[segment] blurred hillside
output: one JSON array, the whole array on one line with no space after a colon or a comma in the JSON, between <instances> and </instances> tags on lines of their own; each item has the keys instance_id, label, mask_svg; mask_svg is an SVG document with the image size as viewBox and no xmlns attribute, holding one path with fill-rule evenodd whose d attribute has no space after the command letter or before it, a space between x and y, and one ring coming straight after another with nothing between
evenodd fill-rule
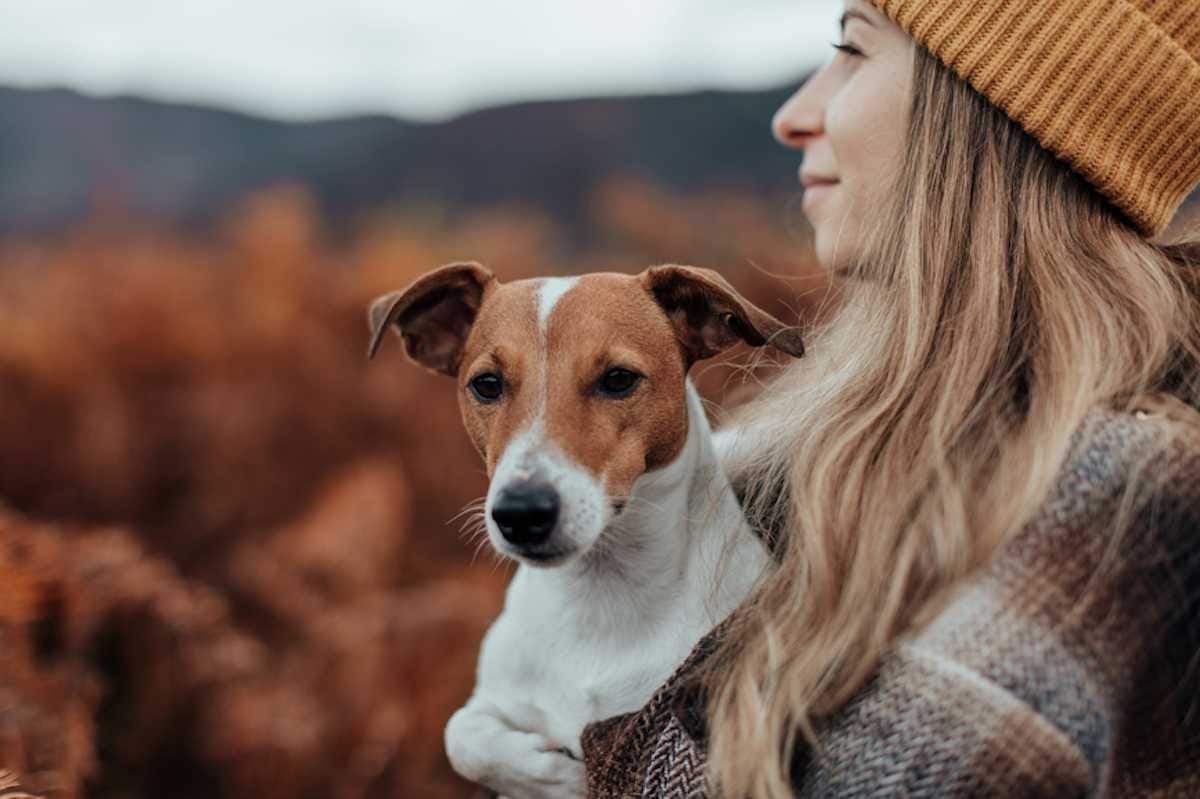
<instances>
[{"instance_id":1,"label":"blurred hillside","mask_svg":"<svg viewBox=\"0 0 1200 799\"><path fill-rule=\"evenodd\" d=\"M440 264L463 258L481 259L503 279L599 270L635 271L666 260L718 268L752 299L787 320L813 316L824 282L811 262L804 228L789 231L779 206L752 195L713 190L682 196L633 178L611 177L582 203L595 245L566 257L568 230L551 216L522 206L499 206L446 218L395 210L366 215L337 237L314 195L299 187L278 187L229 206L203 235L94 222L51 236L0 239L0 538L0 768L17 772L26 791L50 799L371 799L468 797L473 789L453 776L442 751L442 727L470 692L479 640L498 611L510 569L459 532L487 485L481 464L462 429L453 383L409 364L394 337L372 362L365 361L367 303ZM733 365L748 354L735 351L726 362L693 369L703 394L719 400L754 389L754 379Z\"/></svg>"},{"instance_id":2,"label":"blurred hillside","mask_svg":"<svg viewBox=\"0 0 1200 799\"><path fill-rule=\"evenodd\" d=\"M462 211L515 202L553 209L571 236L584 234L588 198L604 179L615 173L635 175L676 191L715 186L753 191L761 196L797 191L796 157L770 142L769 120L789 89L750 93L702 92L688 95L530 103L483 110L440 124L415 124L384 117L348 118L308 124L287 124L231 112L125 98L95 99L70 92L0 89L0 232L53 230L96 213L190 224L209 222L240 197L283 181L309 186L327 219L334 224L385 203Z\"/></svg>"},{"instance_id":3,"label":"blurred hillside","mask_svg":"<svg viewBox=\"0 0 1200 799\"><path fill-rule=\"evenodd\" d=\"M0 232L50 232L98 216L111 220L155 221L197 228L212 224L239 198L285 181L308 186L327 222L336 229L381 206L408 208L426 215L458 215L503 204L519 204L552 210L566 237L586 245L594 233L587 213L590 198L612 174L634 176L675 192L712 188L743 191L781 204L798 193L798 157L770 140L769 121L793 85L776 90L739 93L709 91L690 94L526 103L486 109L440 124L418 124L381 116L291 124L210 108L167 104L132 98L96 99L65 90L23 91L0 87Z\"/></svg>"}]
</instances>

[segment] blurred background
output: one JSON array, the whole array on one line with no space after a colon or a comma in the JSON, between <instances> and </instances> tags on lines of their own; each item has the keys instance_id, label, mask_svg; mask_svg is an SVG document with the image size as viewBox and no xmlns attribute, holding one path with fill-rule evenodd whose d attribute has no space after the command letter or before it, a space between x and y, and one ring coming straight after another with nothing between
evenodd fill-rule
<instances>
[{"instance_id":1,"label":"blurred background","mask_svg":"<svg viewBox=\"0 0 1200 799\"><path fill-rule=\"evenodd\" d=\"M799 206L798 158L770 139L771 114L836 40L840 0L619 0L597 3L360 0L157 2L146 0L3 2L0 32L0 765L0 794L12 785L54 799L465 797L474 789L453 776L442 751L442 726L471 691L479 640L498 611L511 569L461 534L463 508L486 493L484 469L462 430L453 383L412 366L394 338L368 365L365 310L370 300L449 260L479 259L505 279L606 270L633 272L666 261L716 268L756 301L789 320L814 308L822 287ZM728 404L754 385L730 361L694 370L706 397Z\"/></svg>"},{"instance_id":2,"label":"blurred background","mask_svg":"<svg viewBox=\"0 0 1200 799\"><path fill-rule=\"evenodd\" d=\"M461 536L462 510L487 490L482 467L462 430L452 383L412 366L394 338L368 366L365 309L370 300L449 260L482 260L504 279L608 270L632 272L666 261L716 268L756 302L789 321L813 317L826 290L799 205L798 156L772 142L770 116L836 42L840 0L613 0L597 3L359 0L156 2L149 0L3 0L0 33L0 728L0 792L15 782L45 798L250 797L265 799L471 796L444 761L441 727L470 692L480 637L498 611L511 569ZM755 386L740 351L693 374L715 406L734 404Z\"/></svg>"}]
</instances>

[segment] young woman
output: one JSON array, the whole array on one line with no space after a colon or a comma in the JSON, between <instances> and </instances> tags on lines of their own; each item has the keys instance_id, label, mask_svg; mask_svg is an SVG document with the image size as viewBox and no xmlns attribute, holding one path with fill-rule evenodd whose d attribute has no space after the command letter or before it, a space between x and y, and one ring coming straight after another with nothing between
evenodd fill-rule
<instances>
[{"instance_id":1,"label":"young woman","mask_svg":"<svg viewBox=\"0 0 1200 799\"><path fill-rule=\"evenodd\" d=\"M773 124L778 140L805 153L801 177L819 259L845 286L839 308L809 339L809 354L739 412L727 462L752 520L774 544L778 564L744 608L710 636L641 712L589 726L583 740L593 796L858 797L1091 797L1200 796L1200 228L1161 238L1177 208L1200 180L1200 0L847 0L838 53L779 110Z\"/></svg>"}]
</instances>

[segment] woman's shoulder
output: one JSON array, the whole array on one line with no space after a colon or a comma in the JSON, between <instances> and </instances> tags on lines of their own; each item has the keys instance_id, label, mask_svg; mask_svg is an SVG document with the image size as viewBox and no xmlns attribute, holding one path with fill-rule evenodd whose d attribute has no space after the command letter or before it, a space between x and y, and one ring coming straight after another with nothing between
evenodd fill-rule
<instances>
[{"instance_id":1,"label":"woman's shoulder","mask_svg":"<svg viewBox=\"0 0 1200 799\"><path fill-rule=\"evenodd\" d=\"M1131 409L1097 408L1078 427L1051 494L1035 518L997 552L989 565L968 582L930 625L902 641L881 666L877 678L834 720L826 735L827 753L806 772L801 784L815 795L842 779L857 779L872 750L882 755L878 785L940 771L942 788L928 795L1145 796L1160 782L1200 782L1200 682L1194 665L1200 646L1200 413L1168 397L1155 397Z\"/></svg>"},{"instance_id":2,"label":"woman's shoulder","mask_svg":"<svg viewBox=\"0 0 1200 799\"><path fill-rule=\"evenodd\" d=\"M1200 412L1166 394L1146 396L1127 408L1095 407L1072 435L1070 449L1044 502L1023 529L1002 545L972 585L976 604L982 591L993 598L989 613L1014 615L1010 608L1019 608L1025 630L1038 627L1030 619L1039 619L1062 644L1111 649L1111 664L1140 648L1141 653L1162 645L1162 632L1169 629L1193 642L1193 654L1200 650L1200 629L1176 630L1180 607L1200 610ZM1109 675L1115 683L1129 677L1129 673ZM1078 626L1084 618L1091 619L1090 626Z\"/></svg>"},{"instance_id":3,"label":"woman's shoulder","mask_svg":"<svg viewBox=\"0 0 1200 799\"><path fill-rule=\"evenodd\" d=\"M912 796L1145 796L1158 781L1200 781L1200 681L1194 666L1200 647L1200 413L1166 395L1143 398L1131 408L1096 407L1074 431L1070 449L1050 493L1035 518L997 551L989 564L967 582L928 626L899 642L880 667L877 675L825 730L823 755L810 761L799 778L799 795L888 795L885 785L904 784Z\"/></svg>"},{"instance_id":4,"label":"woman's shoulder","mask_svg":"<svg viewBox=\"0 0 1200 799\"><path fill-rule=\"evenodd\" d=\"M1147 394L1119 408L1107 404L1095 406L1083 419L1072 435L1067 453L1038 519L1031 525L1036 528L1057 522L1078 524L1085 517L1112 513L1114 502L1147 503L1172 498L1200 502L1200 411L1168 393Z\"/></svg>"},{"instance_id":5,"label":"woman's shoulder","mask_svg":"<svg viewBox=\"0 0 1200 799\"><path fill-rule=\"evenodd\" d=\"M1119 406L1098 403L1085 417L1072 437L1073 456L1102 460L1106 463L1127 467L1140 458L1157 457L1161 464L1169 468L1186 468L1194 465L1191 461L1200 445L1200 410L1169 393L1153 393L1142 395Z\"/></svg>"}]
</instances>

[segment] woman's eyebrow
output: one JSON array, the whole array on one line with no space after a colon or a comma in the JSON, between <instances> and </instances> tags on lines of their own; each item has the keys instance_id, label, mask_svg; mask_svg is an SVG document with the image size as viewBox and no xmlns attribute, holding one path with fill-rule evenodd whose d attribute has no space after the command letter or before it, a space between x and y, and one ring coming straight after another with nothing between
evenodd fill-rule
<instances>
[{"instance_id":1,"label":"woman's eyebrow","mask_svg":"<svg viewBox=\"0 0 1200 799\"><path fill-rule=\"evenodd\" d=\"M850 18L857 18L862 20L869 25L874 26L874 22L865 14L856 10L849 10L842 15L840 23L843 34L847 23Z\"/></svg>"}]
</instances>

